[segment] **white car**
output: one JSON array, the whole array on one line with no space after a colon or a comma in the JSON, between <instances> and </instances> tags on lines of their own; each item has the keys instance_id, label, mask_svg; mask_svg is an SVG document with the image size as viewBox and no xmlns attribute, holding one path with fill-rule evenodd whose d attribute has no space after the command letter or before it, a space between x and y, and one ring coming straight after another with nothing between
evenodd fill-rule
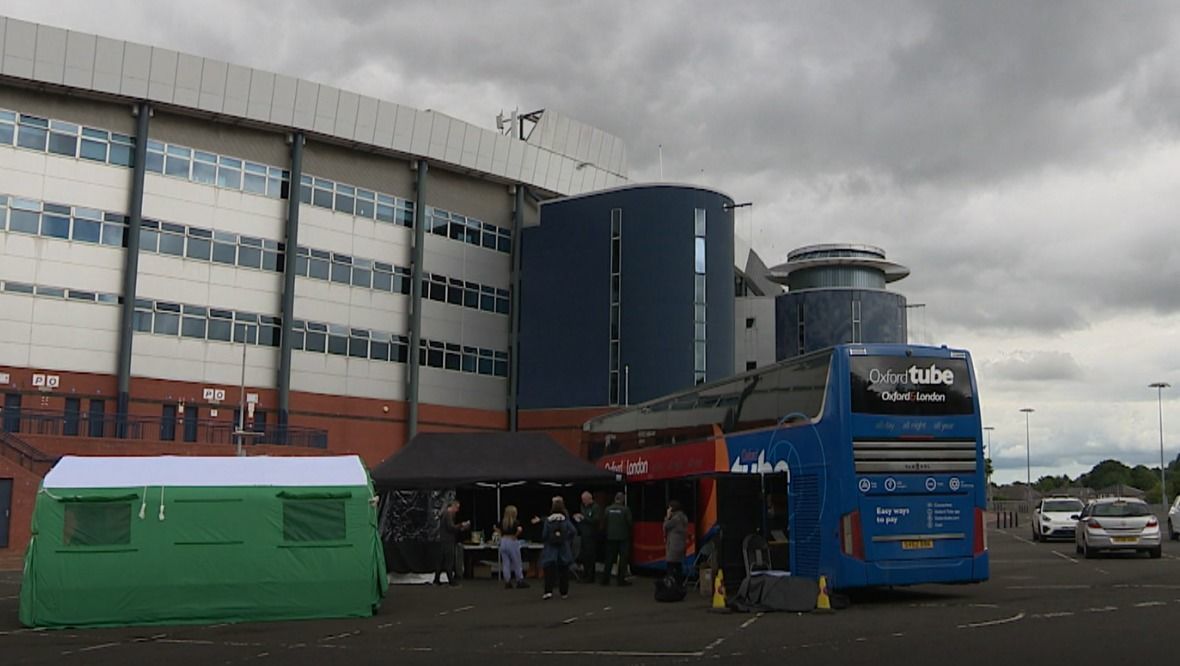
<instances>
[{"instance_id":1,"label":"white car","mask_svg":"<svg viewBox=\"0 0 1180 666\"><path fill-rule=\"evenodd\" d=\"M1171 540L1175 540L1180 539L1180 512L1180 496L1179 494L1168 512L1167 525L1167 534Z\"/></svg>"},{"instance_id":2,"label":"white car","mask_svg":"<svg viewBox=\"0 0 1180 666\"><path fill-rule=\"evenodd\" d=\"M1075 535L1075 550L1087 558L1093 558L1099 551L1122 550L1131 550L1148 553L1154 559L1160 558L1162 553L1162 537L1160 523L1143 500L1128 498L1099 498L1085 507L1079 517Z\"/></svg>"},{"instance_id":3,"label":"white car","mask_svg":"<svg viewBox=\"0 0 1180 666\"><path fill-rule=\"evenodd\" d=\"M1078 517L1085 505L1079 499L1068 497L1049 497L1040 500L1037 504L1033 514L1032 527L1032 537L1034 541L1050 540L1054 538L1073 539Z\"/></svg>"}]
</instances>

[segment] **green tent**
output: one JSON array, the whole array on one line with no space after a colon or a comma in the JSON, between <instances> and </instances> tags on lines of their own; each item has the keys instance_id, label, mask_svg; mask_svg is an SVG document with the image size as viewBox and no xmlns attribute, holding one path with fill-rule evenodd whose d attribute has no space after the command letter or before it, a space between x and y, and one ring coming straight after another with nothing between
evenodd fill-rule
<instances>
[{"instance_id":1,"label":"green tent","mask_svg":"<svg viewBox=\"0 0 1180 666\"><path fill-rule=\"evenodd\" d=\"M362 461L356 456L312 457L87 457L63 457L45 478L36 501L20 596L20 621L27 626L95 626L224 622L354 616L368 616L376 611L387 588L383 552L377 533L373 487Z\"/></svg>"}]
</instances>

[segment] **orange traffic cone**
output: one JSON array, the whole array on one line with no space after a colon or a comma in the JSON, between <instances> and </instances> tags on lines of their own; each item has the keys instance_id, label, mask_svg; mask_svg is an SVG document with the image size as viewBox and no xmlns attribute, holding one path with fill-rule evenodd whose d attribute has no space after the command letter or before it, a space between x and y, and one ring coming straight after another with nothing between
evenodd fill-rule
<instances>
[{"instance_id":1,"label":"orange traffic cone","mask_svg":"<svg viewBox=\"0 0 1180 666\"><path fill-rule=\"evenodd\" d=\"M723 572L719 569L714 580L712 600L711 612L729 612L724 584L724 579Z\"/></svg>"},{"instance_id":2,"label":"orange traffic cone","mask_svg":"<svg viewBox=\"0 0 1180 666\"><path fill-rule=\"evenodd\" d=\"M827 585L826 576L821 575L818 582L818 593L816 607L816 612L832 612L829 591Z\"/></svg>"}]
</instances>

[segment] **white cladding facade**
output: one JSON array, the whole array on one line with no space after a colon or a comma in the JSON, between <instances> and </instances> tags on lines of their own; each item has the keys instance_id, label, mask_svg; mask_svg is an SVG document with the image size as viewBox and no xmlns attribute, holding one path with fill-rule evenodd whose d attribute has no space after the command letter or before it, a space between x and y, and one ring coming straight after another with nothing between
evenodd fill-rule
<instances>
[{"instance_id":1,"label":"white cladding facade","mask_svg":"<svg viewBox=\"0 0 1180 666\"><path fill-rule=\"evenodd\" d=\"M278 370L278 323L285 260L296 260L291 387L294 391L395 400L405 400L416 161L428 160L422 323L424 347L419 399L425 404L503 410L508 392L513 186L521 183L542 197L579 193L626 183L626 156L621 140L552 112L542 113L527 140L479 128L436 112L422 111L311 82L162 49L0 17L0 366L106 374L116 373L125 222L131 193L132 106L145 99L151 106L132 366L134 377L230 385L239 383L244 346L247 385L273 388ZM283 255L287 194L301 197L298 250ZM287 183L293 131L306 132L302 183Z\"/></svg>"}]
</instances>

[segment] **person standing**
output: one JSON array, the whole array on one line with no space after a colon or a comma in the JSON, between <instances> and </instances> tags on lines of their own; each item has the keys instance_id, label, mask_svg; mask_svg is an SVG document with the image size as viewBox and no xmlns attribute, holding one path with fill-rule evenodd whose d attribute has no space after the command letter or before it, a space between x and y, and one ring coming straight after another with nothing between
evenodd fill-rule
<instances>
[{"instance_id":1,"label":"person standing","mask_svg":"<svg viewBox=\"0 0 1180 666\"><path fill-rule=\"evenodd\" d=\"M461 505L458 500L451 500L441 513L439 518L440 552L436 560L433 584L441 586L441 572L446 571L449 586L458 586L459 582L456 575L456 551L459 539L459 534L470 526L470 522L457 523L455 519Z\"/></svg>"},{"instance_id":2,"label":"person standing","mask_svg":"<svg viewBox=\"0 0 1180 666\"><path fill-rule=\"evenodd\" d=\"M518 522L518 510L513 504L505 507L502 521L498 527L500 535L499 547L500 561L500 573L506 589L519 588L527 588L528 584L524 581L521 554L521 545L519 540L523 533L523 526Z\"/></svg>"},{"instance_id":3,"label":"person standing","mask_svg":"<svg viewBox=\"0 0 1180 666\"><path fill-rule=\"evenodd\" d=\"M670 499L663 525L663 530L666 547L665 560L668 574L672 576L678 585L683 585L685 578L683 567L686 554L688 519L679 501Z\"/></svg>"},{"instance_id":4,"label":"person standing","mask_svg":"<svg viewBox=\"0 0 1180 666\"><path fill-rule=\"evenodd\" d=\"M569 586L569 570L573 563L572 544L575 537L576 527L570 518L563 499L559 496L553 498L550 514L544 522L542 533L543 548L540 559L540 564L544 572L544 587L543 600L551 599L555 583L563 599L568 598Z\"/></svg>"},{"instance_id":5,"label":"person standing","mask_svg":"<svg viewBox=\"0 0 1180 666\"><path fill-rule=\"evenodd\" d=\"M581 581L589 583L594 582L596 573L597 547L602 519L602 510L594 500L593 494L588 491L584 491L581 496L581 512L575 516L578 525L580 548L579 559L582 569Z\"/></svg>"},{"instance_id":6,"label":"person standing","mask_svg":"<svg viewBox=\"0 0 1180 666\"><path fill-rule=\"evenodd\" d=\"M606 539L604 571L601 581L601 585L609 585L612 566L617 563L617 582L619 586L626 586L631 584L625 580L628 564L633 518L630 508L625 505L625 493L617 492L614 501L605 511L605 525Z\"/></svg>"}]
</instances>

